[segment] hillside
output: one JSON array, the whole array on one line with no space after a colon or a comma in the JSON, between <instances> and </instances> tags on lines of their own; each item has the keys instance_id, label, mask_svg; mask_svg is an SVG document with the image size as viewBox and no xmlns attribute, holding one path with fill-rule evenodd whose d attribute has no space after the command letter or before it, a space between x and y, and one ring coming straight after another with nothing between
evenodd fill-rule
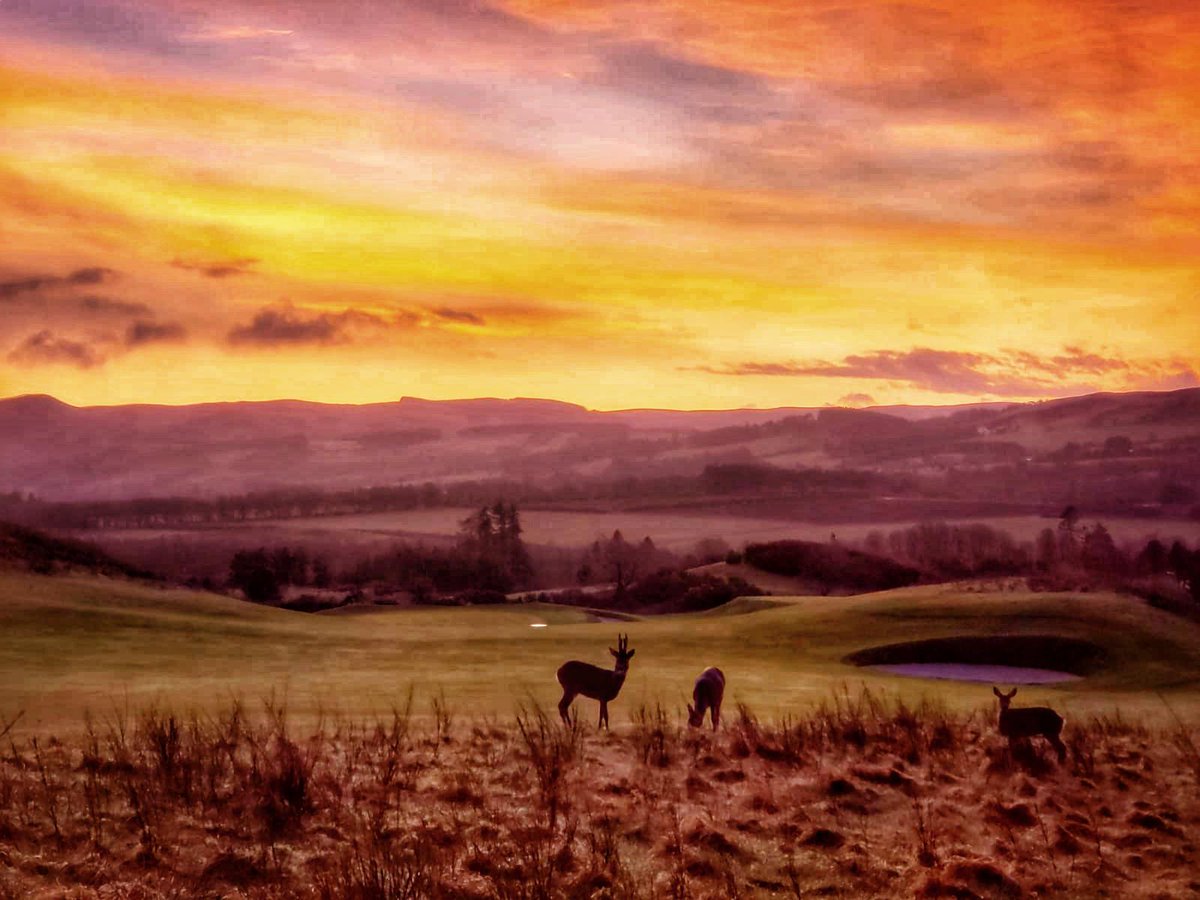
<instances>
[{"instance_id":1,"label":"hillside","mask_svg":"<svg viewBox=\"0 0 1200 900\"><path fill-rule=\"evenodd\" d=\"M677 499L710 493L700 477L713 466L765 466L776 472L873 472L881 481L840 487L839 500L909 495L951 503L1005 497L1015 514L1062 501L1063 474L1096 486L1102 502L1152 501L1171 478L1182 482L1184 498L1200 490L1195 460L1200 441L1200 388L1166 393L1102 394L1034 404L977 404L966 407L929 408L684 411L640 410L601 412L547 400L426 401L408 397L394 403L342 406L290 401L163 406L72 407L45 396L0 399L0 492L32 493L47 500L127 499L134 497L210 497L283 487L318 486L325 492L384 484L508 480L552 491L594 483L619 484L630 479L693 482ZM1019 494L996 489L997 469L1019 473ZM1127 438L1127 444L1105 444L1111 438ZM963 482L945 482L949 471Z\"/></svg>"},{"instance_id":2,"label":"hillside","mask_svg":"<svg viewBox=\"0 0 1200 900\"><path fill-rule=\"evenodd\" d=\"M34 529L0 521L0 570L24 570L44 574L60 572L86 573L137 578L151 578L145 571L117 559L88 542L58 538Z\"/></svg>"}]
</instances>

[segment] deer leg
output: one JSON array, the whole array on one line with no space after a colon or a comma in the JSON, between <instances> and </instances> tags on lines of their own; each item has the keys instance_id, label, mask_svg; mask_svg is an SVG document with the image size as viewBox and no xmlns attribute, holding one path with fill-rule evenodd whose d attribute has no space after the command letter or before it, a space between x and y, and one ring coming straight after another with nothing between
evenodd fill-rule
<instances>
[{"instance_id":1,"label":"deer leg","mask_svg":"<svg viewBox=\"0 0 1200 900\"><path fill-rule=\"evenodd\" d=\"M720 714L719 706L713 705L710 710L711 714L712 728L715 733L718 729Z\"/></svg>"},{"instance_id":2,"label":"deer leg","mask_svg":"<svg viewBox=\"0 0 1200 900\"><path fill-rule=\"evenodd\" d=\"M608 731L608 721L607 702L601 699L600 705L598 729L602 726Z\"/></svg>"},{"instance_id":3,"label":"deer leg","mask_svg":"<svg viewBox=\"0 0 1200 900\"><path fill-rule=\"evenodd\" d=\"M1053 736L1048 736L1049 740L1057 752L1059 763L1065 762L1067 751L1065 745L1057 734Z\"/></svg>"},{"instance_id":4,"label":"deer leg","mask_svg":"<svg viewBox=\"0 0 1200 900\"><path fill-rule=\"evenodd\" d=\"M564 694L558 706L560 716L565 724L570 725L569 710L570 706L576 695L572 692L568 690L564 690Z\"/></svg>"}]
</instances>

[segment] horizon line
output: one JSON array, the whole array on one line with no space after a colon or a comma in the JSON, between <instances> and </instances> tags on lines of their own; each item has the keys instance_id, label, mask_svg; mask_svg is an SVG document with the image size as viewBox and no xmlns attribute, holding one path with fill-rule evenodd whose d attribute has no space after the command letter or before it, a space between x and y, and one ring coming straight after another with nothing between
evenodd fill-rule
<instances>
[{"instance_id":1,"label":"horizon line","mask_svg":"<svg viewBox=\"0 0 1200 900\"><path fill-rule=\"evenodd\" d=\"M899 403L850 406L830 402L820 406L780 406L764 407L754 406L701 408L639 407L598 408L556 398L520 396L507 397L485 396L470 396L436 399L407 395L391 400L362 402L332 402L285 396L267 399L242 400L236 399L199 401L186 403L134 402L103 404L74 404L48 393L24 393L0 397L0 404L22 400L45 399L73 409L113 409L127 407L183 408L216 405L282 404L286 403L330 407L372 407L397 405L406 401L434 404L485 402L515 403L524 402L560 405L592 413L712 413L796 411L819 411L825 409L849 409L863 411L890 409L950 409L984 406L1017 406L1097 396L1127 396L1143 394L1169 394L1200 390L1196 387L1167 390L1102 391L1021 400L983 399L945 403Z\"/></svg>"}]
</instances>

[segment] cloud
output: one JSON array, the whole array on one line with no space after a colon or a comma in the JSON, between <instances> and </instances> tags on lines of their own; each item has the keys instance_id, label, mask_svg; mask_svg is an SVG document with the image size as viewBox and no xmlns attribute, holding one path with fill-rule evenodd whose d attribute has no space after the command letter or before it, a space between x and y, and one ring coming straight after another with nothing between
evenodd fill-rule
<instances>
[{"instance_id":1,"label":"cloud","mask_svg":"<svg viewBox=\"0 0 1200 900\"><path fill-rule=\"evenodd\" d=\"M391 321L375 315L352 309L346 309L338 313L307 314L290 306L261 309L248 324L235 327L227 335L228 342L233 345L279 346L312 344L325 345L348 342L355 328L383 328L404 323L405 319L400 315Z\"/></svg>"},{"instance_id":2,"label":"cloud","mask_svg":"<svg viewBox=\"0 0 1200 900\"><path fill-rule=\"evenodd\" d=\"M19 346L8 354L8 361L21 365L33 366L57 364L70 365L85 369L92 368L103 364L104 360L90 345L56 336L49 330L43 330L30 336Z\"/></svg>"},{"instance_id":3,"label":"cloud","mask_svg":"<svg viewBox=\"0 0 1200 900\"><path fill-rule=\"evenodd\" d=\"M432 311L434 315L439 319L452 322L476 325L481 326L485 324L484 318L476 314L469 311L456 309L448 307L442 307Z\"/></svg>"},{"instance_id":4,"label":"cloud","mask_svg":"<svg viewBox=\"0 0 1200 900\"><path fill-rule=\"evenodd\" d=\"M875 399L872 395L864 393L851 393L842 396L836 402L836 406L847 407L865 407L878 405Z\"/></svg>"},{"instance_id":5,"label":"cloud","mask_svg":"<svg viewBox=\"0 0 1200 900\"><path fill-rule=\"evenodd\" d=\"M88 267L75 270L64 276L36 276L8 281L0 283L0 300L7 300L28 293L37 293L49 288L65 286L92 285L100 284L114 277L116 273L110 269L102 267Z\"/></svg>"},{"instance_id":6,"label":"cloud","mask_svg":"<svg viewBox=\"0 0 1200 900\"><path fill-rule=\"evenodd\" d=\"M846 356L839 361L744 362L727 366L705 366L698 369L712 374L732 376L815 377L877 380L933 392L1005 397L1036 397L1103 390L1106 385L1116 389L1141 389L1190 386L1197 383L1197 375L1188 363L1177 359L1132 361L1113 359L1072 346L1056 356L1040 356L1026 351L1004 350L996 354L916 348L905 351L884 350ZM842 400L868 395L850 394Z\"/></svg>"},{"instance_id":7,"label":"cloud","mask_svg":"<svg viewBox=\"0 0 1200 900\"><path fill-rule=\"evenodd\" d=\"M145 320L138 320L130 325L125 334L125 346L130 347L136 347L152 343L179 342L185 340L187 335L186 329L179 323L161 323Z\"/></svg>"},{"instance_id":8,"label":"cloud","mask_svg":"<svg viewBox=\"0 0 1200 900\"><path fill-rule=\"evenodd\" d=\"M79 307L88 312L100 314L110 314L136 316L142 316L151 314L151 310L148 305L138 302L116 300L98 296L87 296L79 299Z\"/></svg>"},{"instance_id":9,"label":"cloud","mask_svg":"<svg viewBox=\"0 0 1200 900\"><path fill-rule=\"evenodd\" d=\"M64 279L66 283L74 285L94 285L106 282L116 275L113 269L101 267L89 267L75 270Z\"/></svg>"},{"instance_id":10,"label":"cloud","mask_svg":"<svg viewBox=\"0 0 1200 900\"><path fill-rule=\"evenodd\" d=\"M222 278L252 274L252 269L260 260L252 258L241 258L223 262L190 262L178 259L173 260L171 265L176 268L191 271L196 271L209 278Z\"/></svg>"},{"instance_id":11,"label":"cloud","mask_svg":"<svg viewBox=\"0 0 1200 900\"><path fill-rule=\"evenodd\" d=\"M813 361L775 363L747 362L723 369L708 369L716 374L738 375L807 376L882 380L898 382L936 392L951 393L994 394L1006 396L1024 396L1041 393L1052 386L1048 379L1025 374L1012 363L981 353L916 348L908 351L878 351L866 354L847 356L839 362Z\"/></svg>"}]
</instances>

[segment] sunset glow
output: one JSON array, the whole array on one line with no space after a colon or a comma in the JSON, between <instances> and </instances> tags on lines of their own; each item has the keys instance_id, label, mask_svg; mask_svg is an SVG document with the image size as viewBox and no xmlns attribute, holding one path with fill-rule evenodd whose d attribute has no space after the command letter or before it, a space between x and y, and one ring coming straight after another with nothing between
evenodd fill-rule
<instances>
[{"instance_id":1,"label":"sunset glow","mask_svg":"<svg viewBox=\"0 0 1200 900\"><path fill-rule=\"evenodd\" d=\"M1200 385L1200 5L1168 0L1123 6L1037 0L981 6L957 2L849 3L510 0L323 3L319 0L5 0L0 5L0 396L46 392L74 404L298 398L346 404L416 397L543 396L605 409L649 406L683 408L1039 399L1102 390L1169 389Z\"/></svg>"}]
</instances>

